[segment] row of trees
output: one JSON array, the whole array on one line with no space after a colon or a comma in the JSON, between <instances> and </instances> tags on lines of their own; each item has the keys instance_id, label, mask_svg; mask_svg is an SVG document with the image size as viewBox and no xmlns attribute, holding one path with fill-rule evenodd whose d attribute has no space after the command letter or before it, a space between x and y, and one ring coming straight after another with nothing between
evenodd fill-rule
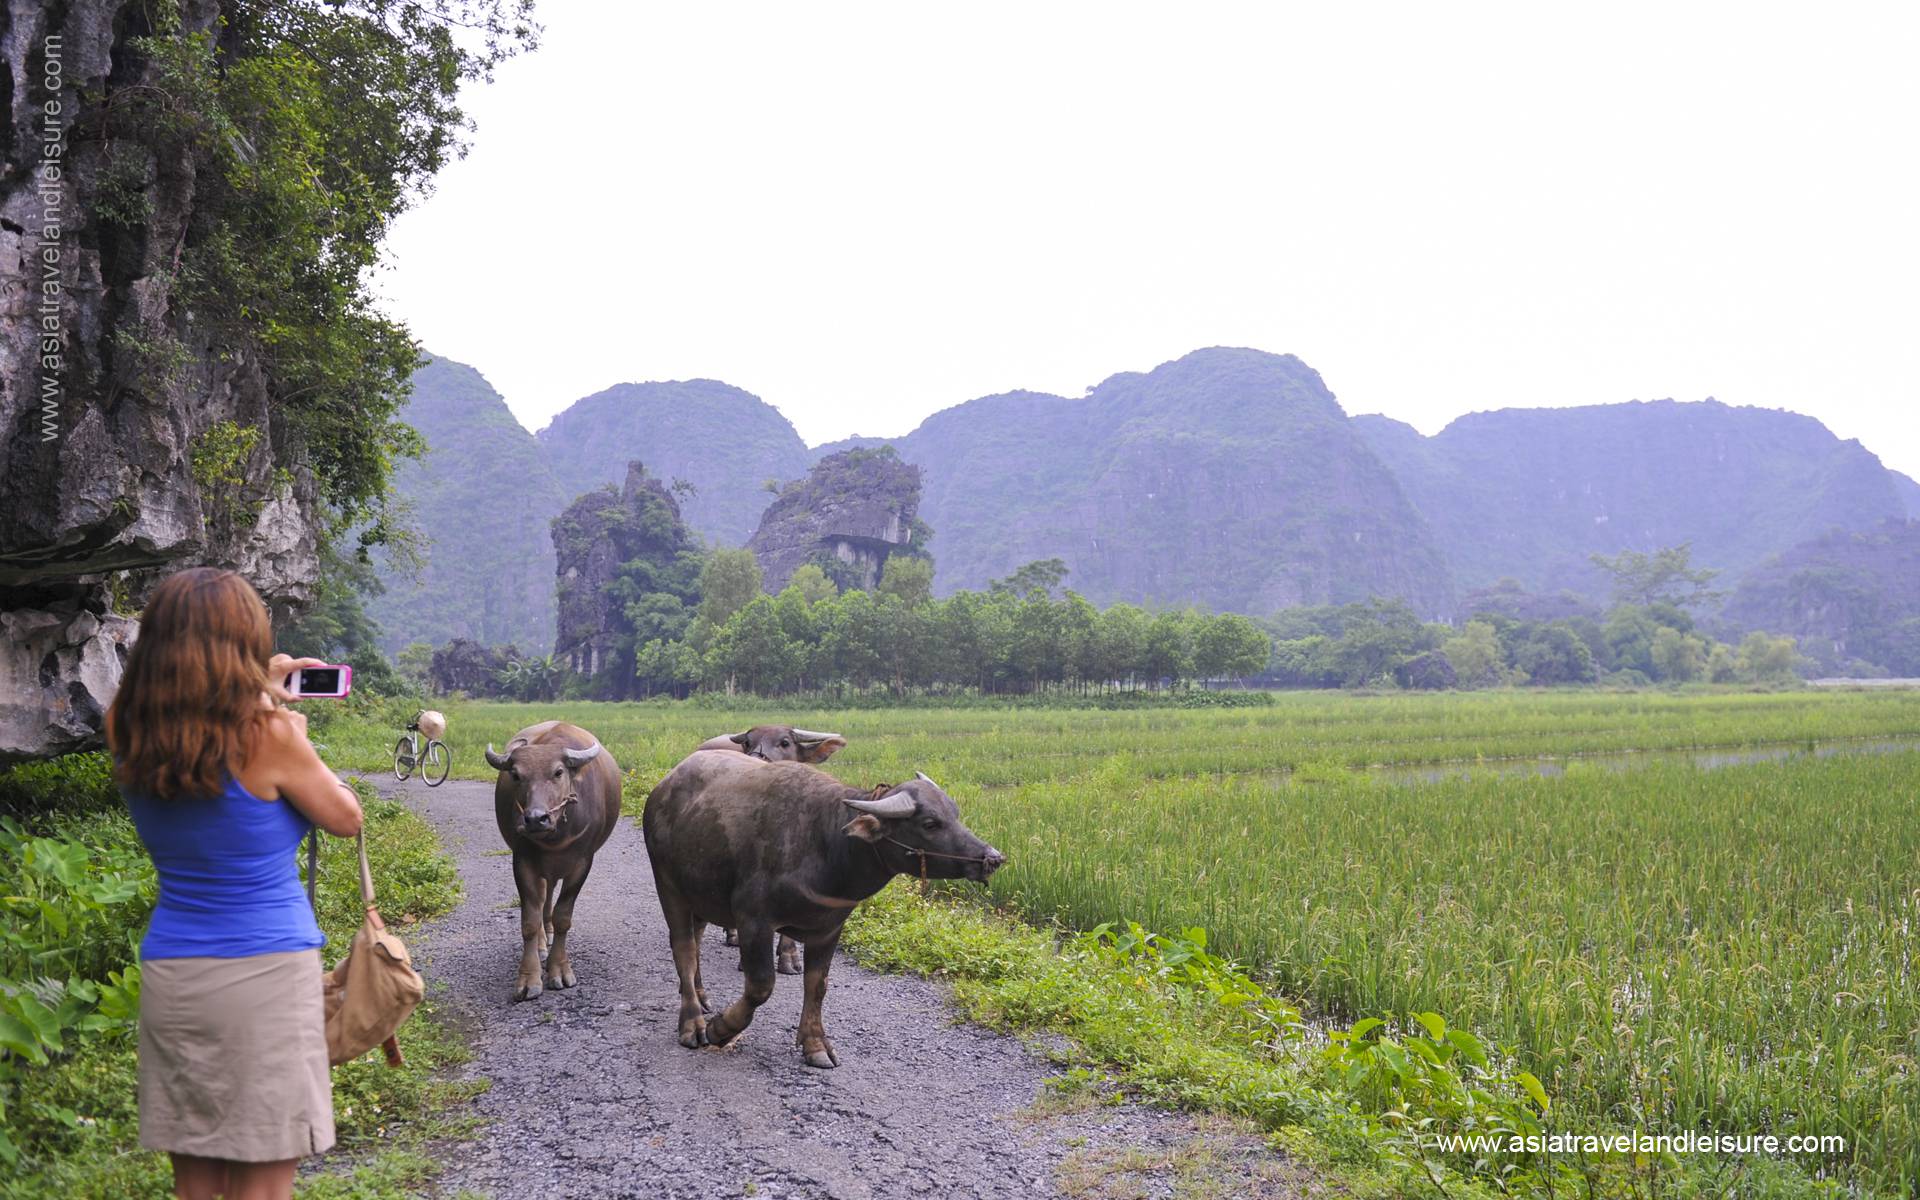
<instances>
[{"instance_id":1,"label":"row of trees","mask_svg":"<svg viewBox=\"0 0 1920 1200\"><path fill-rule=\"evenodd\" d=\"M1353 687L1387 684L1416 688L1435 688L1606 683L1633 687L1653 683L1778 683L1796 679L1803 661L1792 638L1750 632L1736 647L1699 632L1687 611L1663 600L1644 606L1617 604L1600 619L1584 615L1548 620L1519 619L1500 612L1481 612L1461 627L1424 623L1402 602L1376 600L1366 604L1287 610L1267 622L1275 640L1272 669L1261 681L1283 687Z\"/></svg>"},{"instance_id":2,"label":"row of trees","mask_svg":"<svg viewBox=\"0 0 1920 1200\"><path fill-rule=\"evenodd\" d=\"M1687 606L1698 602L1711 575L1690 568L1684 549L1598 561L1616 568L1620 584L1611 610L1555 603L1506 582L1476 594L1477 613L1461 626L1423 622L1404 602L1383 601L1287 610L1259 623L1239 615L1142 608L1121 602L1102 611L1064 585L1067 570L1058 559L1031 563L986 589L933 598L931 563L923 558L890 558L875 589L842 591L817 564L803 565L777 595L765 594L759 562L745 549L706 552L667 622L646 596L629 598L635 632L653 630L620 658L625 693L685 695L699 689L766 694L872 688L1020 693L1175 687L1197 680L1253 679L1268 686L1317 688L1383 686L1432 689L1530 685L1787 682L1806 665L1791 638L1754 633L1728 645L1696 625ZM400 656L400 672L440 690L537 700L608 683L574 679L556 661L458 641L437 651L411 646Z\"/></svg>"},{"instance_id":3,"label":"row of trees","mask_svg":"<svg viewBox=\"0 0 1920 1200\"><path fill-rule=\"evenodd\" d=\"M1071 590L1055 594L1066 573L1055 560L1031 565L982 592L964 591L940 600L931 596L932 565L923 558L891 557L875 590L841 592L817 565L802 566L777 596L763 593L758 564L747 551L713 551L703 571L700 609L683 639L653 639L637 649L636 667L644 692L683 694L695 688L778 694L796 691L886 686L894 690L966 688L995 693L1175 686L1198 680L1232 680L1258 674L1269 662L1270 640L1253 620L1234 614L1209 615L1195 610L1150 611L1125 603L1100 610Z\"/></svg>"}]
</instances>

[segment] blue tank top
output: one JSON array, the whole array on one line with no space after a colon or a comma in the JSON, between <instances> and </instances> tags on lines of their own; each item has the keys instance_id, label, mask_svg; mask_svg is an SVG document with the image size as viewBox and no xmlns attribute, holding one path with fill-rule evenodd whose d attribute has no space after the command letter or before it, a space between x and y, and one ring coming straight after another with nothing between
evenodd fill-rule
<instances>
[{"instance_id":1,"label":"blue tank top","mask_svg":"<svg viewBox=\"0 0 1920 1200\"><path fill-rule=\"evenodd\" d=\"M321 947L325 942L298 876L295 851L313 825L289 801L261 801L230 777L221 794L211 798L177 798L169 802L123 792L138 832L157 868L159 896L140 949L141 959L200 957L232 958Z\"/></svg>"}]
</instances>

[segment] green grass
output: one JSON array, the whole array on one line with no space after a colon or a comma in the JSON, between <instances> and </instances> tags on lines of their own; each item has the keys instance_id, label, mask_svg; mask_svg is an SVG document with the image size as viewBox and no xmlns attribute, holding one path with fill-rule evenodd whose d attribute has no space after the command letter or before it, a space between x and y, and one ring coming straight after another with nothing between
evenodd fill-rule
<instances>
[{"instance_id":1,"label":"green grass","mask_svg":"<svg viewBox=\"0 0 1920 1200\"><path fill-rule=\"evenodd\" d=\"M1367 695L1282 692L1273 707L1193 710L795 709L743 698L738 704L444 702L455 778L492 779L482 753L488 741L498 747L524 726L561 715L600 736L624 768L658 777L706 737L768 721L841 732L852 741L833 761L835 771L877 780L908 777L915 769L977 787L1008 787L1079 776L1125 754L1131 771L1149 779L1285 771L1302 767L1400 765L1531 757L1798 744L1816 741L1920 736L1920 693L1610 693L1572 691ZM331 766L381 773L390 770L393 746L414 706L394 701L373 719L351 717L323 702L309 702L311 728Z\"/></svg>"},{"instance_id":2,"label":"green grass","mask_svg":"<svg viewBox=\"0 0 1920 1200\"><path fill-rule=\"evenodd\" d=\"M131 1020L115 1020L90 1030L68 1030L63 1050L41 1066L15 1061L1 1082L9 1100L1 1127L19 1154L0 1181L0 1197L62 1195L75 1198L165 1197L172 1193L166 1156L138 1149L135 1039ZM446 1082L436 1077L466 1054L460 1040L429 999L401 1031L407 1066L389 1070L377 1051L332 1072L338 1148L319 1166L332 1172L303 1178L297 1194L309 1197L388 1197L408 1195L430 1175L431 1162L420 1153L428 1139L464 1130L456 1103L485 1084ZM75 946L58 968L85 979L130 963L153 897L151 867L95 756L77 756L0 775L0 800L35 834L85 851L94 877L107 867L141 875L143 887L133 901L88 913L90 924L72 928ZM459 901L458 875L429 826L403 806L363 795L367 808L370 857L383 915L402 935L420 920L449 910ZM329 938L328 963L343 952L362 917L352 843L324 838L319 919ZM30 872L5 879L0 890L16 894L33 882ZM35 971L46 968L46 950L30 950ZM32 934L16 913L10 934Z\"/></svg>"},{"instance_id":3,"label":"green grass","mask_svg":"<svg viewBox=\"0 0 1920 1200\"><path fill-rule=\"evenodd\" d=\"M1431 1010L1480 1033L1546 1082L1565 1128L1845 1134L1850 1153L1810 1165L1869 1194L1912 1196L1920 1173L1920 1009L1910 932L1920 899L1919 754L1845 755L1706 770L1656 757L1625 772L1579 761L1585 755L1920 739L1920 694L1567 692L1442 695L1284 695L1264 709L785 711L767 704L448 704L457 775L490 778L479 749L534 721L562 715L598 734L629 772L629 805L701 738L766 720L837 730L851 739L830 769L861 786L927 771L959 800L971 826L1013 856L989 897L1041 926L1135 920L1153 929L1207 928L1214 944L1329 1023ZM1420 779L1417 772L1364 770L1539 756L1567 760L1564 775ZM336 764L380 769L393 731L337 720L323 735Z\"/></svg>"}]
</instances>

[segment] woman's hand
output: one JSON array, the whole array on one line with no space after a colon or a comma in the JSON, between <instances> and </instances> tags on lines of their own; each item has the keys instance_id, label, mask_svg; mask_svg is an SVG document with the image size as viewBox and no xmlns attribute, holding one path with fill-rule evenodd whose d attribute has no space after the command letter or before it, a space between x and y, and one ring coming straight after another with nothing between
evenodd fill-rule
<instances>
[{"instance_id":1,"label":"woman's hand","mask_svg":"<svg viewBox=\"0 0 1920 1200\"><path fill-rule=\"evenodd\" d=\"M267 668L267 674L270 696L278 702L288 702L297 698L285 684L285 679L296 670L327 665L324 660L310 657L296 658L277 652L270 658Z\"/></svg>"}]
</instances>

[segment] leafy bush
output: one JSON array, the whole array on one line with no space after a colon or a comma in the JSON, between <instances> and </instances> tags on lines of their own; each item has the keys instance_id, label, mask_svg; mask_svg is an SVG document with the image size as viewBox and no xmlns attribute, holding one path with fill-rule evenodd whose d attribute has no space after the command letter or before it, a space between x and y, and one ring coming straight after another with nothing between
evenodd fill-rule
<instances>
[{"instance_id":1,"label":"leafy bush","mask_svg":"<svg viewBox=\"0 0 1920 1200\"><path fill-rule=\"evenodd\" d=\"M0 814L13 814L32 824L61 814L72 815L119 810L121 802L111 775L111 761L105 753L83 753L19 764L0 773Z\"/></svg>"},{"instance_id":2,"label":"leafy bush","mask_svg":"<svg viewBox=\"0 0 1920 1200\"><path fill-rule=\"evenodd\" d=\"M80 1118L70 1107L46 1099L31 1083L28 1068L43 1067L87 1039L128 1040L137 1014L139 970L135 960L138 935L157 893L153 871L127 816L119 812L58 820L52 836L31 835L13 818L0 818L0 986L0 1141L0 1160L13 1167L22 1149L11 1134L14 1129L76 1127ZM49 781L63 778L59 770L36 773Z\"/></svg>"},{"instance_id":3,"label":"leafy bush","mask_svg":"<svg viewBox=\"0 0 1920 1200\"><path fill-rule=\"evenodd\" d=\"M0 1195L165 1195L166 1171L161 1157L133 1152L138 1124L133 1084L140 977L136 949L158 891L151 861L110 784L103 755L79 755L20 767L0 776L0 797L18 817L0 817L0 1093L0 1160L15 1177L0 1183ZM335 1070L336 1122L342 1145L374 1148L393 1122L423 1115L449 1087L431 1079L431 1069L458 1059L458 1041L427 1020L408 1025L409 1068L392 1072L373 1056ZM360 784L382 914L396 927L451 909L459 897L457 874L427 824L398 803L376 798ZM362 918L354 844L323 837L318 916L329 939L329 960L338 959Z\"/></svg>"}]
</instances>

